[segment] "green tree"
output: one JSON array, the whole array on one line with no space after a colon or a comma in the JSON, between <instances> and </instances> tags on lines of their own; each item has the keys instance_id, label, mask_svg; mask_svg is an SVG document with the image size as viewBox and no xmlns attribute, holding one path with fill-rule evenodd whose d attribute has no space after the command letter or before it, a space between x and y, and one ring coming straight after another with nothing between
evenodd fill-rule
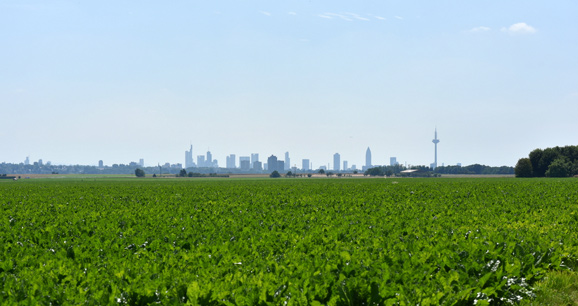
<instances>
[{"instance_id":1,"label":"green tree","mask_svg":"<svg viewBox=\"0 0 578 306\"><path fill-rule=\"evenodd\" d=\"M549 165L548 169L545 174L548 177L567 177L570 175L572 168L572 164L565 158L561 157L556 159Z\"/></svg>"},{"instance_id":2,"label":"green tree","mask_svg":"<svg viewBox=\"0 0 578 306\"><path fill-rule=\"evenodd\" d=\"M557 148L547 148L543 151L542 156L538 164L539 170L539 176L544 177L542 176L547 176L546 173L550 166L554 161L560 157L560 155L558 152L559 148L555 147Z\"/></svg>"},{"instance_id":3,"label":"green tree","mask_svg":"<svg viewBox=\"0 0 578 306\"><path fill-rule=\"evenodd\" d=\"M273 171L270 175L271 178L277 178L281 177L281 176L277 170Z\"/></svg>"},{"instance_id":4,"label":"green tree","mask_svg":"<svg viewBox=\"0 0 578 306\"><path fill-rule=\"evenodd\" d=\"M543 150L538 148L530 152L529 157L532 166L533 176L536 177L540 177L539 172L539 163L542 157L543 151ZM544 176L543 174L540 176Z\"/></svg>"},{"instance_id":5,"label":"green tree","mask_svg":"<svg viewBox=\"0 0 578 306\"><path fill-rule=\"evenodd\" d=\"M515 176L518 177L532 177L533 175L532 164L530 159L528 158L523 158L519 159L515 167Z\"/></svg>"},{"instance_id":6,"label":"green tree","mask_svg":"<svg viewBox=\"0 0 578 306\"><path fill-rule=\"evenodd\" d=\"M319 169L318 173L321 174L325 174L325 173L324 169Z\"/></svg>"},{"instance_id":7,"label":"green tree","mask_svg":"<svg viewBox=\"0 0 578 306\"><path fill-rule=\"evenodd\" d=\"M138 177L145 177L145 173L144 170L143 170L139 168L138 168L136 169L135 170L135 176Z\"/></svg>"},{"instance_id":8,"label":"green tree","mask_svg":"<svg viewBox=\"0 0 578 306\"><path fill-rule=\"evenodd\" d=\"M577 159L573 162L572 167L571 175L573 176L578 175L578 159Z\"/></svg>"},{"instance_id":9,"label":"green tree","mask_svg":"<svg viewBox=\"0 0 578 306\"><path fill-rule=\"evenodd\" d=\"M182 177L186 177L187 175L186 169L181 169L179 173L179 176Z\"/></svg>"},{"instance_id":10,"label":"green tree","mask_svg":"<svg viewBox=\"0 0 578 306\"><path fill-rule=\"evenodd\" d=\"M366 170L364 174L366 175L373 176L384 176L384 172L382 167L373 167L375 168L371 168L367 170Z\"/></svg>"}]
</instances>

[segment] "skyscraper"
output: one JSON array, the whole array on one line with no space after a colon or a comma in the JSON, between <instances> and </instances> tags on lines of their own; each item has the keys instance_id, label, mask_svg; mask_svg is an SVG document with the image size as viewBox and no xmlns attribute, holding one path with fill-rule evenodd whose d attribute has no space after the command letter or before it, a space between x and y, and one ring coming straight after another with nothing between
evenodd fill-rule
<instances>
[{"instance_id":1,"label":"skyscraper","mask_svg":"<svg viewBox=\"0 0 578 306\"><path fill-rule=\"evenodd\" d=\"M232 169L236 168L236 156L235 154L231 154L227 157L226 158L226 168Z\"/></svg>"},{"instance_id":2,"label":"skyscraper","mask_svg":"<svg viewBox=\"0 0 578 306\"><path fill-rule=\"evenodd\" d=\"M284 171L285 170L291 169L290 168L290 161L289 152L285 152Z\"/></svg>"},{"instance_id":3,"label":"skyscraper","mask_svg":"<svg viewBox=\"0 0 578 306\"><path fill-rule=\"evenodd\" d=\"M251 154L251 158L250 165L251 163L251 168L255 168L255 162L258 162L259 160L259 154L257 153L253 153Z\"/></svg>"},{"instance_id":4,"label":"skyscraper","mask_svg":"<svg viewBox=\"0 0 578 306\"><path fill-rule=\"evenodd\" d=\"M198 155L197 158L197 167L205 167L205 156L201 155Z\"/></svg>"},{"instance_id":5,"label":"skyscraper","mask_svg":"<svg viewBox=\"0 0 578 306\"><path fill-rule=\"evenodd\" d=\"M434 163L432 165L432 170L436 168L437 166L437 144L441 141L437 139L437 127L436 127L434 136L435 136L433 140L431 141L433 142L435 147L434 152L435 150L434 157Z\"/></svg>"},{"instance_id":6,"label":"skyscraper","mask_svg":"<svg viewBox=\"0 0 578 306\"><path fill-rule=\"evenodd\" d=\"M213 166L213 162L212 155L210 151L207 151L206 158L206 162L205 160L207 167L211 167Z\"/></svg>"},{"instance_id":7,"label":"skyscraper","mask_svg":"<svg viewBox=\"0 0 578 306\"><path fill-rule=\"evenodd\" d=\"M248 156L241 156L239 157L240 167L241 169L246 171L251 169L250 157Z\"/></svg>"},{"instance_id":8,"label":"skyscraper","mask_svg":"<svg viewBox=\"0 0 578 306\"><path fill-rule=\"evenodd\" d=\"M271 155L267 160L267 170L271 172L274 171L278 170L277 167L277 158L275 155Z\"/></svg>"},{"instance_id":9,"label":"skyscraper","mask_svg":"<svg viewBox=\"0 0 578 306\"><path fill-rule=\"evenodd\" d=\"M371 155L371 151L369 147L368 147L366 151L365 166L368 169L372 167Z\"/></svg>"},{"instance_id":10,"label":"skyscraper","mask_svg":"<svg viewBox=\"0 0 578 306\"><path fill-rule=\"evenodd\" d=\"M310 160L308 159L303 159L302 162L302 170L305 171L309 171L310 169Z\"/></svg>"},{"instance_id":11,"label":"skyscraper","mask_svg":"<svg viewBox=\"0 0 578 306\"><path fill-rule=\"evenodd\" d=\"M398 164L397 161L396 157L390 157L390 166L396 166Z\"/></svg>"},{"instance_id":12,"label":"skyscraper","mask_svg":"<svg viewBox=\"0 0 578 306\"><path fill-rule=\"evenodd\" d=\"M348 170L348 161L343 161L343 170L346 171Z\"/></svg>"},{"instance_id":13,"label":"skyscraper","mask_svg":"<svg viewBox=\"0 0 578 306\"><path fill-rule=\"evenodd\" d=\"M285 162L282 160L277 160L277 168L276 170L281 173L285 168Z\"/></svg>"},{"instance_id":14,"label":"skyscraper","mask_svg":"<svg viewBox=\"0 0 578 306\"><path fill-rule=\"evenodd\" d=\"M339 153L335 153L333 157L333 170L336 171L340 171L340 155Z\"/></svg>"},{"instance_id":15,"label":"skyscraper","mask_svg":"<svg viewBox=\"0 0 578 306\"><path fill-rule=\"evenodd\" d=\"M185 168L189 168L194 166L193 155L193 147L191 143L190 150L186 151L185 152Z\"/></svg>"}]
</instances>

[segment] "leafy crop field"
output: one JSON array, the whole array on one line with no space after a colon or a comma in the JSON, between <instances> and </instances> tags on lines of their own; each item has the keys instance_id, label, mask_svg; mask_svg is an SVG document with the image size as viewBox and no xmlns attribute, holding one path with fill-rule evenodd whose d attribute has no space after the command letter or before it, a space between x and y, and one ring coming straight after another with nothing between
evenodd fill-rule
<instances>
[{"instance_id":1,"label":"leafy crop field","mask_svg":"<svg viewBox=\"0 0 578 306\"><path fill-rule=\"evenodd\" d=\"M573 179L351 179L176 180L130 179L81 181L61 180L30 180L0 182L0 304L174 304L185 303L205 305L452 305L514 304L534 296L532 285L549 270L576 269L578 252L578 181Z\"/></svg>"}]
</instances>

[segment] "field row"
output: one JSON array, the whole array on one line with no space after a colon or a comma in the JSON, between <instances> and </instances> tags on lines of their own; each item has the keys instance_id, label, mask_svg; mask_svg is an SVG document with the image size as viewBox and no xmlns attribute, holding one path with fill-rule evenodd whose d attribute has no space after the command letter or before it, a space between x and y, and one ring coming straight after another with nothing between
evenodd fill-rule
<instances>
[{"instance_id":1,"label":"field row","mask_svg":"<svg viewBox=\"0 0 578 306\"><path fill-rule=\"evenodd\" d=\"M88 181L40 180L0 183L0 284L0 300L15 303L131 304L174 303L246 305L287 304L303 305L314 304L341 305L379 304L424 305L516 302L533 296L531 285L550 269L576 268L578 251L578 186L576 180L464 179L430 179L254 180L176 180L158 181L133 179Z\"/></svg>"}]
</instances>

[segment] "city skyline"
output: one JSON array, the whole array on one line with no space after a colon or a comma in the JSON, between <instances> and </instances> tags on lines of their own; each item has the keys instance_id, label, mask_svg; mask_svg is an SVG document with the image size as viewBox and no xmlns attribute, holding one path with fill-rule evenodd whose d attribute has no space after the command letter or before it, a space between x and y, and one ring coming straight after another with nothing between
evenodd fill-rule
<instances>
[{"instance_id":1,"label":"city skyline","mask_svg":"<svg viewBox=\"0 0 578 306\"><path fill-rule=\"evenodd\" d=\"M219 165L218 159L213 159L211 151L207 151L205 155L197 155L195 163L192 156L194 155L192 143L190 149L185 151L184 161L170 162L170 161L151 163L145 165L144 158L139 158L137 163L133 160L126 162L107 164L101 159L97 161L98 168L115 164L131 164L135 163L144 167L154 167L157 165L163 165L180 166L185 169L192 168L223 168L251 170L267 170L268 167L263 168L259 158L259 153L252 153L246 156L237 156L237 154L228 154L225 158L225 165ZM347 170L359 170L355 163L349 167L349 161L341 159L341 154L335 152L332 156L332 163L319 163L319 169L331 169L336 171ZM310 159L306 158L300 159L301 168L297 166L297 163L288 166L286 161L290 161L289 152L284 152L285 160L280 160L273 154L268 158L275 157L275 163L274 170L278 170L277 166L277 162L283 162L283 167L279 170L288 171L294 168L301 169L311 169L312 163ZM370 147L367 147L365 154L365 163L362 169L379 166L386 166L386 163L380 164L376 164L372 163L372 155ZM397 157L389 157L389 165L397 164ZM22 164L26 165L31 164L29 155L27 156ZM36 163L43 164L43 159L36 160L31 163ZM428 166L423 164L415 164L409 163L410 166ZM88 166L96 166L92 164L84 164ZM60 165L74 165L72 164L57 164ZM53 164L50 160L46 164ZM436 140L437 138L437 129L436 131ZM455 165L461 165L460 162ZM437 151L435 157L437 159ZM431 167L433 163L429 165Z\"/></svg>"},{"instance_id":2,"label":"city skyline","mask_svg":"<svg viewBox=\"0 0 578 306\"><path fill-rule=\"evenodd\" d=\"M259 153L252 153L246 156L238 156L239 163L237 167L237 154L228 154L225 158L225 166L219 165L218 159L213 159L212 151L207 151L205 155L198 155L195 163L194 158L193 143L185 152L184 162L163 162L175 165L182 164L183 168L223 168L229 168L234 169L238 168L247 170L255 168L261 168L261 163L255 165L255 162L259 162ZM341 154L336 153L332 155L333 161L331 169L338 171L342 169L347 171L349 162L344 159L342 168L341 166ZM284 165L282 170L286 171L292 168L299 168L296 163L290 164L289 150L284 153ZM367 147L365 154L365 163L362 169L367 169L373 166L372 161L372 155L370 147ZM437 126L434 131L435 136L433 142L436 145L435 148L434 162L428 165L434 168L437 166L437 144L439 141L437 138ZM302 165L305 165L304 160L307 160L306 164L308 169L311 164L310 159L302 158ZM397 163L397 157L390 157L389 160L390 166L393 162ZM30 158L28 155L24 161L24 165L30 164ZM144 166L144 158L139 158L139 165ZM99 167L103 166L103 161L101 158L98 162ZM416 164L408 163L414 165L426 166L426 164ZM356 169L356 164L352 164L352 169ZM377 165L386 165L386 163L382 163ZM44 162L40 158L39 163ZM325 163L320 163L320 165L325 165ZM245 162L244 166L240 165ZM161 162L156 163L161 165ZM331 164L327 163L328 167Z\"/></svg>"},{"instance_id":3,"label":"city skyline","mask_svg":"<svg viewBox=\"0 0 578 306\"><path fill-rule=\"evenodd\" d=\"M238 166L237 163L237 154L230 154L225 157L225 166L220 166L218 160L213 158L211 151L207 151L205 155L197 155L197 163L194 162L193 144L191 144L189 150L185 151L184 163L176 162L177 163L165 162L165 164L180 165L185 169L192 168L218 168L252 170L267 170L268 166L263 169L262 164L259 160L259 153L251 153L250 156L238 156ZM332 167L328 164L327 169L331 168L335 171L345 170L349 170L347 159L342 161L340 153L334 153ZM283 167L279 169L276 161L270 169L286 171L297 168L297 163L291 164L288 150L284 154L284 160L278 162L283 162ZM372 164L372 155L370 147L367 147L365 154L365 163L362 169L364 170L374 166L385 165L388 164ZM435 169L437 166L437 144L440 142L437 137L437 126L434 131L434 138L432 142L435 144L434 162L429 164L430 168ZM302 169L309 169L311 164L310 159L302 158ZM397 163L397 157L389 156L389 165L392 166ZM139 158L138 165L145 167L143 158ZM25 166L31 163L28 155L24 161ZM98 161L98 166L102 167L104 163L102 159ZM352 164L351 170L357 170L356 164ZM418 166L427 166L424 164L408 164ZM42 164L43 160L39 158L38 163ZM275 154L268 158L276 157ZM456 165L461 165L461 163L456 163ZM49 160L47 163L51 163ZM161 164L159 161L157 164ZM324 165L322 162L320 165Z\"/></svg>"},{"instance_id":4,"label":"city skyline","mask_svg":"<svg viewBox=\"0 0 578 306\"><path fill-rule=\"evenodd\" d=\"M21 163L26 156L58 164L125 163L143 158L147 164L183 162L183 153L192 141L195 159L209 150L222 167L228 155L247 156L252 152L284 158L284 152L290 152L290 166L301 164L301 159L310 159L314 166L331 164L335 151L350 164L365 165L362 148L371 147L374 164L387 164L390 156L397 156L399 164L432 164L431 127L437 127L444 140L438 148L438 164L515 165L518 159L534 149L577 144L578 83L578 19L578 2L567 0L553 2L501 1L439 3L430 1L290 1L177 1L169 5L158 2L139 3L37 0L0 2L0 34L6 47L0 49L0 56L5 60L0 71L0 101L5 129L0 130L3 163Z\"/></svg>"}]
</instances>

